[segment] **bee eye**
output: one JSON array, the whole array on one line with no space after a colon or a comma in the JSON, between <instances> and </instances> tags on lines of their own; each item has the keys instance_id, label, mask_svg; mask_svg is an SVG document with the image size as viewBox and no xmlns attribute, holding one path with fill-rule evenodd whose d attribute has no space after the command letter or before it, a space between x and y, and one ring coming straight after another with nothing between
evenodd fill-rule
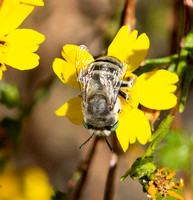
<instances>
[{"instance_id":1,"label":"bee eye","mask_svg":"<svg viewBox=\"0 0 193 200\"><path fill-rule=\"evenodd\" d=\"M88 125L84 122L86 121L83 121L83 126L87 129L89 129Z\"/></svg>"},{"instance_id":2,"label":"bee eye","mask_svg":"<svg viewBox=\"0 0 193 200\"><path fill-rule=\"evenodd\" d=\"M110 131L112 132L116 130L119 124L118 120L111 128Z\"/></svg>"}]
</instances>

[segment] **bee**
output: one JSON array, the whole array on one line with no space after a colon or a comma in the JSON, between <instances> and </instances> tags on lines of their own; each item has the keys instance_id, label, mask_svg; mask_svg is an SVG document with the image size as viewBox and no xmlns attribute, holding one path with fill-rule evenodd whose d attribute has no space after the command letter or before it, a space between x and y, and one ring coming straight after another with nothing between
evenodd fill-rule
<instances>
[{"instance_id":1,"label":"bee","mask_svg":"<svg viewBox=\"0 0 193 200\"><path fill-rule=\"evenodd\" d=\"M83 120L83 124L86 129L88 129L92 136L79 147L81 148L95 135L104 136L107 143L112 152L112 149L105 136L110 136L111 132L115 131L119 124L118 119L117 113L121 113L121 104L118 95L119 94L127 100L129 99L129 94L125 92L121 89L130 88L134 82L134 78L127 82L123 81L127 70L127 61L125 65L121 61L114 57L108 56L103 56L99 57L93 61L88 63L86 66L80 67L81 63L80 62L84 57L85 50L87 50L87 47L83 45L80 45L77 51L76 66L78 81L80 84L81 91L80 95L82 98L82 109L84 118Z\"/></svg>"}]
</instances>

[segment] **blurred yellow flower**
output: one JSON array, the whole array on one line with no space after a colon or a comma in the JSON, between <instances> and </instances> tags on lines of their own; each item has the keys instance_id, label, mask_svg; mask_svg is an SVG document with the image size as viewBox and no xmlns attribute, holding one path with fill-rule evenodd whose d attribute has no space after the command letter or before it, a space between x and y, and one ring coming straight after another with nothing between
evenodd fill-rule
<instances>
[{"instance_id":1,"label":"blurred yellow flower","mask_svg":"<svg viewBox=\"0 0 193 200\"><path fill-rule=\"evenodd\" d=\"M9 165L0 175L0 199L3 200L40 200L38 199L45 200L51 200L51 197L53 192L51 186L49 185L49 181L47 176L43 170L38 167L27 167L22 169L16 170L11 169Z\"/></svg>"},{"instance_id":2,"label":"blurred yellow flower","mask_svg":"<svg viewBox=\"0 0 193 200\"><path fill-rule=\"evenodd\" d=\"M26 70L31 69L35 67L39 64L39 56L34 53L38 48L40 43L44 42L45 36L33 30L29 29L16 29L23 21L33 10L36 4L37 5L43 6L44 4L42 0L4 0L0 8L0 28L1 26L0 33L0 80L2 79L2 75L6 68L5 64L20 70Z\"/></svg>"},{"instance_id":3,"label":"blurred yellow flower","mask_svg":"<svg viewBox=\"0 0 193 200\"><path fill-rule=\"evenodd\" d=\"M170 109L176 105L177 99L173 93L176 89L175 83L178 81L178 76L175 74L163 69L145 73L138 77L131 73L137 69L148 53L149 45L149 40L146 34L143 33L137 38L138 32L135 30L130 34L128 26L123 26L119 31L108 48L107 56L114 57L123 63L123 65L127 65L127 71L124 80L127 80L131 77L135 76L136 80L133 86L129 89L123 91L129 94L129 100L126 100L120 97L122 110L120 114L118 112L119 120L119 125L116 131L117 137L124 151L128 150L129 143L134 143L137 139L141 144L145 144L151 136L151 130L149 122L143 111L138 109L138 105L141 104L146 107L152 109L161 110ZM72 45L64 45L62 55L65 60L56 58L53 63L53 70L62 82L76 88L79 88L79 84L77 80L76 64L78 61L79 68L83 68L95 60L85 49L84 58L78 59L77 54L78 46ZM75 97L66 103L56 111L56 115L61 116L65 116L73 123L78 125L82 123L83 119L83 115L81 109L81 97Z\"/></svg>"}]
</instances>

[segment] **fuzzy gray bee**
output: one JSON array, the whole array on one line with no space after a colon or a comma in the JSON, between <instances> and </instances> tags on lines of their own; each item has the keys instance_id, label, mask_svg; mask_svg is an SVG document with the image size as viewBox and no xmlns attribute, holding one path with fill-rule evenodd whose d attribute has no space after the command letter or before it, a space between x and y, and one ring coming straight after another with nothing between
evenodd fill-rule
<instances>
[{"instance_id":1,"label":"fuzzy gray bee","mask_svg":"<svg viewBox=\"0 0 193 200\"><path fill-rule=\"evenodd\" d=\"M92 62L78 71L78 66L77 68L78 78L81 88L81 94L83 102L83 107L82 109L84 117L83 125L90 131L92 135L81 147L87 143L92 137L94 135L105 136L103 137L109 136L111 132L115 131L118 126L118 118L117 113L121 113L121 107L120 100L118 97L119 92L124 98L129 99L129 95L123 92L120 88L130 88L131 82L123 82L127 68L123 63L116 58L108 56L103 56L96 59ZM81 54L85 49L85 46L79 46L77 54L78 54L80 60ZM106 139L107 144L109 144ZM132 83L133 85L133 79Z\"/></svg>"}]
</instances>

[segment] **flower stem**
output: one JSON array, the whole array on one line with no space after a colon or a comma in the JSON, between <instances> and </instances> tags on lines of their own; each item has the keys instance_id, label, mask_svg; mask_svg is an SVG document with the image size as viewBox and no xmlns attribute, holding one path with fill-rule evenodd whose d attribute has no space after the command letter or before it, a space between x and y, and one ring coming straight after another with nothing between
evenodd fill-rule
<instances>
[{"instance_id":1,"label":"flower stem","mask_svg":"<svg viewBox=\"0 0 193 200\"><path fill-rule=\"evenodd\" d=\"M121 181L122 181L130 174L131 168L129 168L125 174L121 177Z\"/></svg>"},{"instance_id":2,"label":"flower stem","mask_svg":"<svg viewBox=\"0 0 193 200\"><path fill-rule=\"evenodd\" d=\"M187 66L187 62L188 50L187 50L184 48L182 48L180 52L179 63L178 61L177 70L177 75L180 77L178 78L182 78L182 76Z\"/></svg>"},{"instance_id":3,"label":"flower stem","mask_svg":"<svg viewBox=\"0 0 193 200\"><path fill-rule=\"evenodd\" d=\"M158 130L155 132L151 139L150 138L151 143L147 149L142 156L142 160L143 159L147 157L152 157L156 148L163 138L169 131L169 127L171 123L173 120L174 116L170 113L161 123L159 126Z\"/></svg>"},{"instance_id":4,"label":"flower stem","mask_svg":"<svg viewBox=\"0 0 193 200\"><path fill-rule=\"evenodd\" d=\"M191 82L193 78L193 66L191 65L190 64L187 68L187 69L186 73L183 87L182 92L182 93L179 105L179 111L181 114L184 110L187 97L188 92L190 87Z\"/></svg>"},{"instance_id":5,"label":"flower stem","mask_svg":"<svg viewBox=\"0 0 193 200\"><path fill-rule=\"evenodd\" d=\"M80 199L82 193L87 179L89 168L90 170L91 163L95 154L98 144L99 139L100 138L96 137L95 141L88 155L86 160L81 161L77 169L73 174L71 179L69 180L68 185L68 197L73 200L77 200Z\"/></svg>"},{"instance_id":6,"label":"flower stem","mask_svg":"<svg viewBox=\"0 0 193 200\"><path fill-rule=\"evenodd\" d=\"M146 72L153 71L151 70L157 69L162 67L166 67L166 65L168 65L172 63L176 65L177 62L179 58L179 55L175 54L170 56L160 58L152 59L146 59L139 68L134 71L134 74L138 75L138 76Z\"/></svg>"},{"instance_id":7,"label":"flower stem","mask_svg":"<svg viewBox=\"0 0 193 200\"><path fill-rule=\"evenodd\" d=\"M111 154L109 165L109 169L107 178L106 183L105 191L104 196L104 200L110 200L114 199L113 197L114 193L114 189L115 175L117 167L118 159L117 152L116 154L118 147L116 135L115 131L113 134L113 152Z\"/></svg>"},{"instance_id":8,"label":"flower stem","mask_svg":"<svg viewBox=\"0 0 193 200\"><path fill-rule=\"evenodd\" d=\"M182 40L181 46L183 47L180 52L179 63L178 61L177 69L177 73L180 79L182 77L189 64L190 60L192 61L191 54L191 53L193 49L193 38L192 40L193 36L193 28L188 34L187 32L186 38Z\"/></svg>"},{"instance_id":9,"label":"flower stem","mask_svg":"<svg viewBox=\"0 0 193 200\"><path fill-rule=\"evenodd\" d=\"M145 64L165 64L177 61L179 56L177 55L179 54L173 54L173 55L165 57L153 59L147 59L145 60Z\"/></svg>"},{"instance_id":10,"label":"flower stem","mask_svg":"<svg viewBox=\"0 0 193 200\"><path fill-rule=\"evenodd\" d=\"M158 130L156 131L151 139L151 143L140 159L140 162L137 162L137 167L136 164L134 168L133 169L133 166L129 169L128 170L121 178L121 180L124 180L127 176L133 174L131 173L136 170L134 169L135 167L137 170L142 169L140 166L141 164L145 164L142 162L149 159L152 159L154 153L156 148L165 135L169 132L169 127L171 123L172 122L174 117L173 112L171 112L161 123L159 126ZM151 164L145 168L148 170L151 169L152 165L153 167L153 162L151 166Z\"/></svg>"},{"instance_id":11,"label":"flower stem","mask_svg":"<svg viewBox=\"0 0 193 200\"><path fill-rule=\"evenodd\" d=\"M124 25L130 26L129 27L131 32L132 31L135 29L135 21L136 23L135 14L135 8L136 0L126 0L123 13L122 20L121 24Z\"/></svg>"}]
</instances>

